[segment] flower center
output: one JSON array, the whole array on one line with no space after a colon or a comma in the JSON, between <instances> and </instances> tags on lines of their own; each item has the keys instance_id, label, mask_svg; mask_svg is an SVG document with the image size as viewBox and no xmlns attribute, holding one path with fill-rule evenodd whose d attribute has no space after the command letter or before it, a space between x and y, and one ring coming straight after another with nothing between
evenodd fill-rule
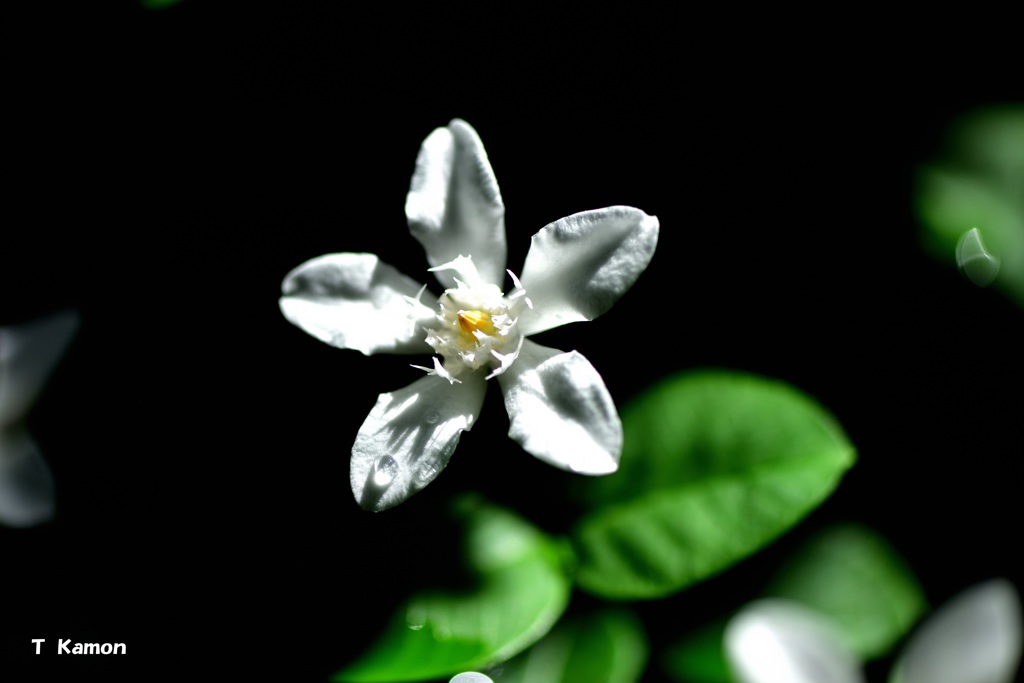
<instances>
[{"instance_id":1,"label":"flower center","mask_svg":"<svg viewBox=\"0 0 1024 683\"><path fill-rule=\"evenodd\" d=\"M474 370L485 368L492 370L488 378L503 373L518 356L523 337L517 330L517 319L524 306L532 306L519 280L512 274L514 289L506 297L495 284L481 282L469 257L460 257L445 267L456 271L472 284L456 279L456 286L446 290L439 300L439 311L435 318L436 322L427 329L426 341L443 359L443 367L435 360L435 368L429 371L453 382L467 369Z\"/></svg>"},{"instance_id":2,"label":"flower center","mask_svg":"<svg viewBox=\"0 0 1024 683\"><path fill-rule=\"evenodd\" d=\"M460 281L456 287L447 290L439 299L439 312L435 317L437 322L427 333L426 340L444 360L444 369L453 377L460 375L467 368L474 370L483 367L494 367L501 363L502 354L515 350L520 336L516 329L516 307L512 305L495 285L485 284L470 286Z\"/></svg>"}]
</instances>

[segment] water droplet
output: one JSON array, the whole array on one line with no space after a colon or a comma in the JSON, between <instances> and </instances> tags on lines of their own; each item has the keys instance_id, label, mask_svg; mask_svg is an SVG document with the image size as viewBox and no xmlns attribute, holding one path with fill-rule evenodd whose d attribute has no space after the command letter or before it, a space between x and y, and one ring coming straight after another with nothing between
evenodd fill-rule
<instances>
[{"instance_id":1,"label":"water droplet","mask_svg":"<svg viewBox=\"0 0 1024 683\"><path fill-rule=\"evenodd\" d=\"M391 484L398 472L399 466L395 459L390 456L384 456L379 459L375 465L373 477L373 481L375 485L382 488Z\"/></svg>"},{"instance_id":2,"label":"water droplet","mask_svg":"<svg viewBox=\"0 0 1024 683\"><path fill-rule=\"evenodd\" d=\"M440 420L440 416L438 412L432 411L425 416L426 422L430 424L435 424Z\"/></svg>"},{"instance_id":3,"label":"water droplet","mask_svg":"<svg viewBox=\"0 0 1024 683\"><path fill-rule=\"evenodd\" d=\"M407 609L406 618L406 625L411 630L417 631L423 629L426 621L426 611L419 605L413 604Z\"/></svg>"},{"instance_id":4,"label":"water droplet","mask_svg":"<svg viewBox=\"0 0 1024 683\"><path fill-rule=\"evenodd\" d=\"M979 230L975 227L965 233L960 237L956 249L956 258L958 267L961 273L974 284L980 287L985 287L994 280L999 270L999 259L987 251L981 239Z\"/></svg>"}]
</instances>

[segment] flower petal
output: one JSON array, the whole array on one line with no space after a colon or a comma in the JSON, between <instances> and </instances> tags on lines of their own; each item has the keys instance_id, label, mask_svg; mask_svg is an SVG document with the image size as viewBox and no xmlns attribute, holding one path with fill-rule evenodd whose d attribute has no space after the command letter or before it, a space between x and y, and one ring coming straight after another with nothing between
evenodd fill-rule
<instances>
[{"instance_id":1,"label":"flower petal","mask_svg":"<svg viewBox=\"0 0 1024 683\"><path fill-rule=\"evenodd\" d=\"M73 311L64 311L26 324L12 327L0 328L0 428L11 425L24 417L46 379L51 373L70 341L78 324L78 314Z\"/></svg>"},{"instance_id":2,"label":"flower petal","mask_svg":"<svg viewBox=\"0 0 1024 683\"><path fill-rule=\"evenodd\" d=\"M1003 579L993 579L970 589L956 597L925 622L919 631L912 637L894 669L893 681L897 683L1009 683L1013 682L1022 651L1022 623L1020 599L1011 583Z\"/></svg>"},{"instance_id":3,"label":"flower petal","mask_svg":"<svg viewBox=\"0 0 1024 683\"><path fill-rule=\"evenodd\" d=\"M594 319L609 309L633 284L651 260L656 246L659 228L658 219L632 207L615 206L602 209L578 213L550 224L540 230L533 238L520 279L534 306L523 312L519 319L520 331L528 335L571 322Z\"/></svg>"},{"instance_id":4,"label":"flower petal","mask_svg":"<svg viewBox=\"0 0 1024 683\"><path fill-rule=\"evenodd\" d=\"M379 395L378 400L358 432L352 451L351 470L351 486L356 499L363 508L378 512L401 503L427 485L444 469L458 442L462 431L469 431L477 419L485 395L486 383L479 373L467 373L461 376L462 382L453 384L435 376L426 376L399 390Z\"/></svg>"},{"instance_id":5,"label":"flower petal","mask_svg":"<svg viewBox=\"0 0 1024 683\"><path fill-rule=\"evenodd\" d=\"M463 672L450 679L449 683L493 683L493 680L489 677L483 674L476 672Z\"/></svg>"},{"instance_id":6,"label":"flower petal","mask_svg":"<svg viewBox=\"0 0 1024 683\"><path fill-rule=\"evenodd\" d=\"M583 474L601 475L617 470L622 447L622 426L614 404L601 377L585 357L574 351L566 353L527 340L523 344L518 358L498 379L503 391L505 404L510 420L509 436L535 457L563 469Z\"/></svg>"},{"instance_id":7,"label":"flower petal","mask_svg":"<svg viewBox=\"0 0 1024 683\"><path fill-rule=\"evenodd\" d=\"M496 180L482 143L473 128L463 121L456 119L450 122L448 127L435 129L422 144L406 202L406 213L411 232L426 250L429 264L434 267L450 262L460 255L472 257L484 282L501 286L504 276L506 249L504 221L504 207ZM440 270L436 275L446 289L455 286L453 274Z\"/></svg>"},{"instance_id":8,"label":"flower petal","mask_svg":"<svg viewBox=\"0 0 1024 683\"><path fill-rule=\"evenodd\" d=\"M822 617L794 602L769 599L752 603L731 619L726 629L724 647L731 669L739 683L862 683L864 679L854 655L846 650L831 624Z\"/></svg>"},{"instance_id":9,"label":"flower petal","mask_svg":"<svg viewBox=\"0 0 1024 683\"><path fill-rule=\"evenodd\" d=\"M286 319L313 336L333 346L357 350L367 355L383 352L400 353L430 353L420 326L433 319L434 311L417 300L422 287L371 253L339 253L325 255L306 262L291 271L283 281L280 308Z\"/></svg>"},{"instance_id":10,"label":"flower petal","mask_svg":"<svg viewBox=\"0 0 1024 683\"><path fill-rule=\"evenodd\" d=\"M36 444L24 429L17 428L13 430L0 430L0 523L17 527L27 527L46 521L54 513L54 485L51 473Z\"/></svg>"}]
</instances>

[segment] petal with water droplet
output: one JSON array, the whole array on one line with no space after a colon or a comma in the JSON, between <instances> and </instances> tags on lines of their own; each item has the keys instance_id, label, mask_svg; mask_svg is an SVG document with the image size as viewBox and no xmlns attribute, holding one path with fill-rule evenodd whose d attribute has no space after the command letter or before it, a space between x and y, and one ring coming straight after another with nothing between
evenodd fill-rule
<instances>
[{"instance_id":1,"label":"petal with water droplet","mask_svg":"<svg viewBox=\"0 0 1024 683\"><path fill-rule=\"evenodd\" d=\"M487 384L479 373L463 373L461 383L452 384L437 376L425 376L402 389L381 395L360 429L353 445L350 476L352 489L356 499L364 509L380 511L401 503L427 485L443 470L456 447L462 432L470 430L482 406Z\"/></svg>"}]
</instances>

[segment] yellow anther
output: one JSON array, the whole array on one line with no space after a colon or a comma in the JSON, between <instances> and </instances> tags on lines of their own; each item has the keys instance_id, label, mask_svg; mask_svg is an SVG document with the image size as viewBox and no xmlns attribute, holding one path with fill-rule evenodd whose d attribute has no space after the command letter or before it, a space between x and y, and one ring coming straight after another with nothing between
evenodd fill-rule
<instances>
[{"instance_id":1,"label":"yellow anther","mask_svg":"<svg viewBox=\"0 0 1024 683\"><path fill-rule=\"evenodd\" d=\"M495 334L496 330L491 317L487 312L478 310L462 310L457 313L460 326L464 333L476 340L474 332L479 331L489 336Z\"/></svg>"}]
</instances>

